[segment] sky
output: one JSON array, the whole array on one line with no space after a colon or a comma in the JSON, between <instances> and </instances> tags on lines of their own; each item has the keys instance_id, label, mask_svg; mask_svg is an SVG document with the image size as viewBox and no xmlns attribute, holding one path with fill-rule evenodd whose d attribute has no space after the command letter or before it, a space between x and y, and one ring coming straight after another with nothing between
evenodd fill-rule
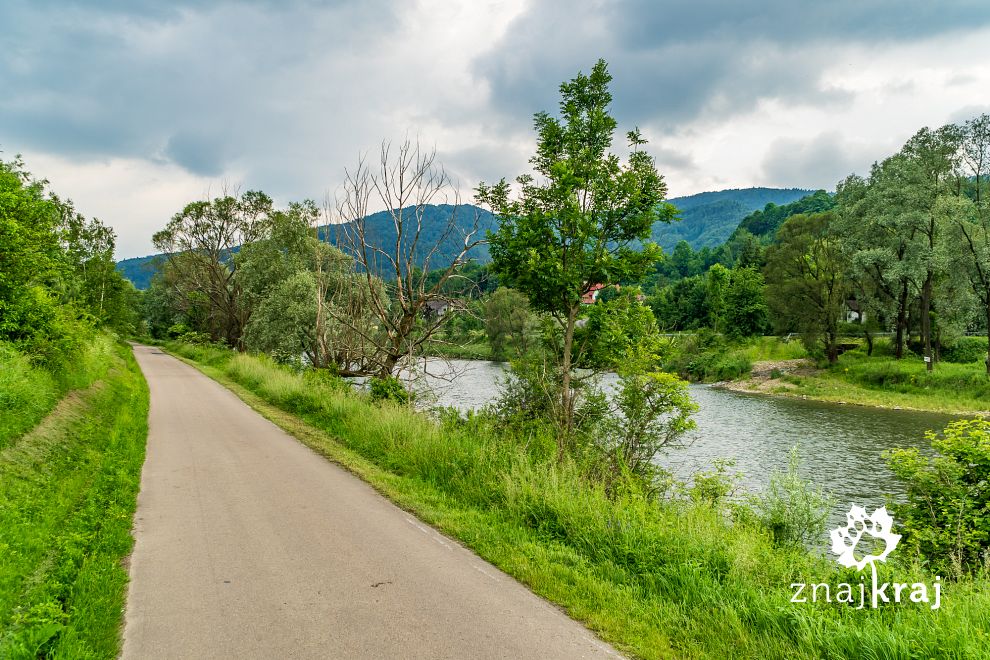
<instances>
[{"instance_id":1,"label":"sky","mask_svg":"<svg viewBox=\"0 0 990 660\"><path fill-rule=\"evenodd\" d=\"M235 2L192 0L1 0L0 11L0 159L22 154L31 173L49 179L54 191L73 200L78 210L115 227L119 259L152 253L151 236L186 204L228 187L265 190L280 204L307 198L320 200L340 186L345 170L386 140L416 139L436 151L468 202L475 184L524 174L535 146L532 114L557 109L559 84L605 57L613 77L613 109L621 134L638 125L673 197L717 189L761 186L833 189L849 173L867 174L872 163L894 153L918 128L962 121L990 110L990 3L985 0L764 0L756 4L727 0L512 0L507 2L416 0L250 0Z\"/></svg>"}]
</instances>

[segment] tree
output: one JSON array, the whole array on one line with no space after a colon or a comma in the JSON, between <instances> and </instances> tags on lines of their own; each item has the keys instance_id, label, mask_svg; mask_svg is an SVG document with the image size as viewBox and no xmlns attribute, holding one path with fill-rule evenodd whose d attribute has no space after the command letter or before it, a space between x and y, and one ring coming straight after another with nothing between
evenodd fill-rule
<instances>
[{"instance_id":1,"label":"tree","mask_svg":"<svg viewBox=\"0 0 990 660\"><path fill-rule=\"evenodd\" d=\"M763 334L767 327L769 314L765 296L765 285L763 275L752 266L732 269L730 280L725 299L726 305L724 332L733 337L747 337Z\"/></svg>"},{"instance_id":2,"label":"tree","mask_svg":"<svg viewBox=\"0 0 990 660\"><path fill-rule=\"evenodd\" d=\"M624 287L611 299L598 301L588 312L586 323L576 333L576 341L583 346L581 366L604 370L617 371L627 367L627 362L632 354L649 356L645 369L652 368L659 359L663 347L655 317L650 307L642 302L639 289L634 287Z\"/></svg>"},{"instance_id":3,"label":"tree","mask_svg":"<svg viewBox=\"0 0 990 660\"><path fill-rule=\"evenodd\" d=\"M207 330L215 339L221 339L231 346L243 350L243 331L250 317L251 309L242 298L242 287L236 275L238 264L236 253L241 247L268 234L274 209L271 198L261 192L249 191L238 197L228 194L209 200L193 202L173 217L164 229L153 235L154 246L165 253L166 269L171 271L171 277L166 279L177 291L185 310L205 302Z\"/></svg>"},{"instance_id":4,"label":"tree","mask_svg":"<svg viewBox=\"0 0 990 660\"><path fill-rule=\"evenodd\" d=\"M528 301L524 295L517 291L504 287L499 287L485 303L485 331L489 341L493 360L504 360L511 346L517 355L525 354L528 348L527 335L529 331L530 317Z\"/></svg>"},{"instance_id":5,"label":"tree","mask_svg":"<svg viewBox=\"0 0 990 660\"><path fill-rule=\"evenodd\" d=\"M611 77L603 60L598 61L589 75L582 74L561 85L560 119L545 112L536 113L537 151L530 161L537 176L523 174L516 179L520 193L510 200L510 187L504 178L495 185L478 184L477 200L491 208L499 221L498 229L489 236L493 267L501 282L525 293L534 309L551 315L563 336L557 353L559 374L558 455L562 455L571 442L575 416L574 336L583 296L595 285L610 285L640 279L656 261L661 253L655 244L646 242L656 221L671 221L675 209L663 203L667 188L651 157L639 148L646 142L636 129L627 134L631 152L625 165L610 151L617 122L609 115Z\"/></svg>"},{"instance_id":6,"label":"tree","mask_svg":"<svg viewBox=\"0 0 990 660\"><path fill-rule=\"evenodd\" d=\"M990 115L985 114L966 122L963 129L962 148L962 159L967 169L966 173L973 178L973 203L968 210L956 214L956 234L959 240L953 243L962 246L962 272L966 273L974 294L980 302L988 330L988 340L986 364L987 375L990 376L990 202L982 191L985 183L990 176Z\"/></svg>"},{"instance_id":7,"label":"tree","mask_svg":"<svg viewBox=\"0 0 990 660\"><path fill-rule=\"evenodd\" d=\"M706 286L706 304L712 329L716 332L720 331L726 310L726 296L730 278L730 271L721 264L714 264L708 271L705 278Z\"/></svg>"},{"instance_id":8,"label":"tree","mask_svg":"<svg viewBox=\"0 0 990 660\"><path fill-rule=\"evenodd\" d=\"M819 340L830 363L836 362L838 355L837 347L838 325L847 291L847 286L843 276L844 265L841 259L840 237L835 233L834 212L807 215L800 214L791 217L778 229L778 243L768 250L765 272L768 300L778 331L799 330L810 350Z\"/></svg>"},{"instance_id":9,"label":"tree","mask_svg":"<svg viewBox=\"0 0 990 660\"><path fill-rule=\"evenodd\" d=\"M58 205L45 194L45 181L34 180L24 169L24 164L19 159L9 163L0 161L0 244L3 248L0 252L0 339L20 341L35 335L44 335L53 323L58 313L53 289L59 283L63 265L61 248L57 231L62 216Z\"/></svg>"},{"instance_id":10,"label":"tree","mask_svg":"<svg viewBox=\"0 0 990 660\"><path fill-rule=\"evenodd\" d=\"M377 163L373 168L362 158L355 169L347 172L343 189L333 205L327 204L327 213L339 247L356 261L359 275L365 279L364 293L377 322L377 328L369 328L340 311L348 306L339 299L351 293L341 290L329 298L333 304L325 310L338 322L349 326L375 349L366 366L369 373L382 378L391 376L403 359L415 357L439 341L440 331L448 319L447 313L431 313L431 309L448 308L456 303L461 294L472 289L475 284L461 275L473 250L484 242L480 230L481 214L462 205L456 187L432 151L423 150L419 144L406 140L396 148L387 142L382 145ZM368 218L373 205L384 207L391 225L387 242ZM431 214L430 205L442 205L439 217Z\"/></svg>"},{"instance_id":11,"label":"tree","mask_svg":"<svg viewBox=\"0 0 990 660\"><path fill-rule=\"evenodd\" d=\"M952 187L956 182L960 133L957 126L949 125L934 131L924 128L914 135L902 149L898 163L902 165L901 174L905 179L909 218L912 231L920 243L920 253L924 268L924 278L920 288L921 306L921 330L927 369L931 372L935 363L932 347L932 301L937 278L945 272L945 262L940 252L945 222L940 211L946 208L939 203L942 197L952 194Z\"/></svg>"}]
</instances>

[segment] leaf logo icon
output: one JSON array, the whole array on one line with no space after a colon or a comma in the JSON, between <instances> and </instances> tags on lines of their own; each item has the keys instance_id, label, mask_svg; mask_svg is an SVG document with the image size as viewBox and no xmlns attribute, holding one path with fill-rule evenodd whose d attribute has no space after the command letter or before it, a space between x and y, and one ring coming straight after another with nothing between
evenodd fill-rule
<instances>
[{"instance_id":1,"label":"leaf logo icon","mask_svg":"<svg viewBox=\"0 0 990 660\"><path fill-rule=\"evenodd\" d=\"M876 560L883 562L896 547L902 535L892 533L893 520L884 507L876 508L873 513L868 515L864 507L853 505L847 515L848 526L834 529L830 533L832 545L830 550L838 556L838 563L847 567L854 567L862 571L869 563L874 569ZM884 548L881 553L865 555L857 561L855 550L860 541L867 535L884 543Z\"/></svg>"}]
</instances>

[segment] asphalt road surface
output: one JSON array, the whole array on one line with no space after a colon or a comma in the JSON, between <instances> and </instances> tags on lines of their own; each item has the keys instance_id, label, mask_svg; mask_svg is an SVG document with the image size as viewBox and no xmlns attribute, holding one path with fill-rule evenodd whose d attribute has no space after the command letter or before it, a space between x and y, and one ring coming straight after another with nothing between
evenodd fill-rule
<instances>
[{"instance_id":1,"label":"asphalt road surface","mask_svg":"<svg viewBox=\"0 0 990 660\"><path fill-rule=\"evenodd\" d=\"M229 391L191 367L153 347L136 346L134 350L151 390L150 429L134 530L136 543L131 561L123 647L123 658L458 658L592 658L618 655L589 631L497 569L386 500L358 478L316 454L259 415Z\"/></svg>"}]
</instances>

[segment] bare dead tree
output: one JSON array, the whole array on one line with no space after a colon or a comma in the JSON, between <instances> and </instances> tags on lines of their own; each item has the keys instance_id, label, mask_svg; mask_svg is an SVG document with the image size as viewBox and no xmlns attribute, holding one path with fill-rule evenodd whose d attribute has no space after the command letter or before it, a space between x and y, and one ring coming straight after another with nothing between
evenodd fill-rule
<instances>
[{"instance_id":1,"label":"bare dead tree","mask_svg":"<svg viewBox=\"0 0 990 660\"><path fill-rule=\"evenodd\" d=\"M376 322L373 329L349 316L344 297L353 295L353 291L326 292L331 305L325 305L325 312L373 347L373 355L362 368L366 374L382 377L394 374L402 362L413 360L439 341L439 332L448 319L448 312L459 307L459 297L474 285L459 274L470 258L470 252L484 242L478 209L462 207L458 189L437 159L435 150L424 150L417 141L405 140L398 145L384 141L375 164L362 157L355 168L347 171L342 189L326 209L329 221L328 234L333 233L338 248L355 259L357 273L364 281L362 294ZM371 215L380 208L385 214Z\"/></svg>"}]
</instances>

